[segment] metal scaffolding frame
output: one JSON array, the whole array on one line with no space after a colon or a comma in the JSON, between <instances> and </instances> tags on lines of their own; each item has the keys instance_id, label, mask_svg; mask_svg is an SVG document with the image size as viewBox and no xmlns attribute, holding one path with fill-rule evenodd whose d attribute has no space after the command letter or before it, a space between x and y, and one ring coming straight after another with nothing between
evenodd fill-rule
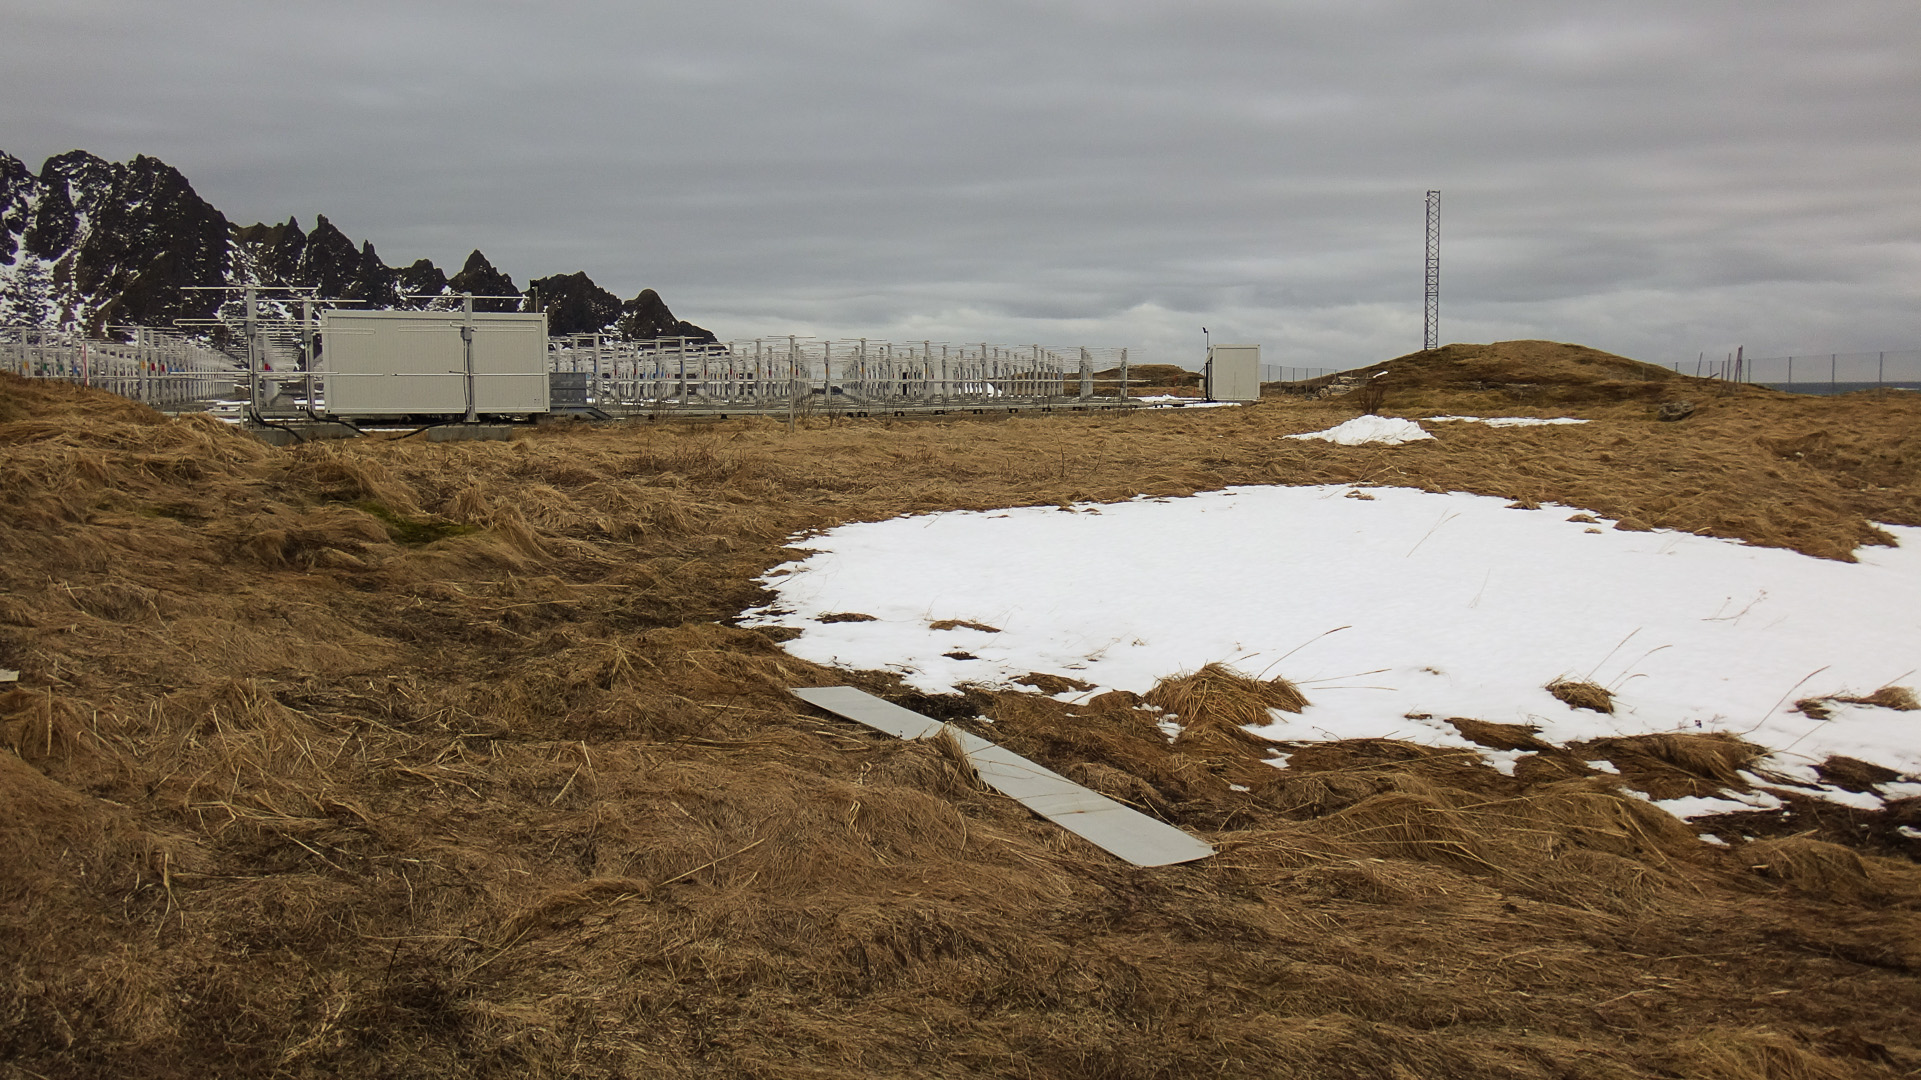
<instances>
[{"instance_id":1,"label":"metal scaffolding frame","mask_svg":"<svg viewBox=\"0 0 1921 1080\"><path fill-rule=\"evenodd\" d=\"M149 405L172 406L231 396L241 369L233 358L179 334L143 327L108 327L103 337L88 337L72 332L34 327L0 327L0 370L24 377L54 379L100 388Z\"/></svg>"},{"instance_id":2,"label":"metal scaffolding frame","mask_svg":"<svg viewBox=\"0 0 1921 1080\"><path fill-rule=\"evenodd\" d=\"M1039 406L1093 402L1126 402L1128 350L1030 345L902 343L864 339L822 341L793 336L707 343L686 337L629 342L594 334L549 339L554 408L590 410L612 415L640 412L834 412L861 414L874 411ZM1117 368L1113 376L1096 377L1102 368Z\"/></svg>"},{"instance_id":3,"label":"metal scaffolding frame","mask_svg":"<svg viewBox=\"0 0 1921 1080\"><path fill-rule=\"evenodd\" d=\"M607 417L728 414L807 415L1130 406L1129 349L981 343L894 342L871 339L816 340L799 335L724 342L679 337L633 342L590 333L547 339L549 397L554 410ZM268 300L252 289L239 289L240 318L214 321L235 339L235 356L180 334L140 327L114 328L111 339L36 328L0 328L0 370L92 385L157 405L184 406L237 398L244 419L264 423L330 418L325 337L316 342L320 302L307 295Z\"/></svg>"}]
</instances>

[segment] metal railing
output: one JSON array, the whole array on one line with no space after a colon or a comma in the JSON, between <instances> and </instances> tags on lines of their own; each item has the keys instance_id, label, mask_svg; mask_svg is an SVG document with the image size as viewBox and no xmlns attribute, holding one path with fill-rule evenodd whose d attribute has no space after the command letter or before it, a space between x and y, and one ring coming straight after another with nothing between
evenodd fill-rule
<instances>
[{"instance_id":1,"label":"metal railing","mask_svg":"<svg viewBox=\"0 0 1921 1080\"><path fill-rule=\"evenodd\" d=\"M681 338L628 342L595 335L550 339L549 364L555 378L555 405L613 410L779 410L801 401L804 408L856 411L899 407L1006 406L1126 398L1127 349L889 342L872 340L818 341L792 337L714 343Z\"/></svg>"},{"instance_id":2,"label":"metal railing","mask_svg":"<svg viewBox=\"0 0 1921 1080\"><path fill-rule=\"evenodd\" d=\"M57 379L102 389L156 406L178 405L232 396L241 371L233 358L179 335L142 327L108 327L109 337L93 338L65 331L28 327L0 327L0 370L25 377Z\"/></svg>"}]
</instances>

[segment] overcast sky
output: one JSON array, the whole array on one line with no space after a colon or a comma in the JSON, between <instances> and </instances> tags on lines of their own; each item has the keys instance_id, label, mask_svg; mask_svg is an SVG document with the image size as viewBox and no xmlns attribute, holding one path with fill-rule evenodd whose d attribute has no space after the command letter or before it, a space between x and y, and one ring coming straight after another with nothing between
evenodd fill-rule
<instances>
[{"instance_id":1,"label":"overcast sky","mask_svg":"<svg viewBox=\"0 0 1921 1080\"><path fill-rule=\"evenodd\" d=\"M1443 191L1442 341L1548 337L1669 364L1746 345L1749 354L1921 348L1921 14L1915 0L1587 0L1581 3L1420 0L971 0L709 0L703 3L118 0L0 1L0 147L30 165L74 147L120 161L142 152L168 161L235 222L327 217L395 265L426 257L453 268L476 246L517 279L582 270L623 298L654 286L678 314L730 338L763 334L1132 346L1136 358L1198 365L1203 324L1217 341L1261 342L1267 363L1349 368L1421 346L1424 191Z\"/></svg>"}]
</instances>

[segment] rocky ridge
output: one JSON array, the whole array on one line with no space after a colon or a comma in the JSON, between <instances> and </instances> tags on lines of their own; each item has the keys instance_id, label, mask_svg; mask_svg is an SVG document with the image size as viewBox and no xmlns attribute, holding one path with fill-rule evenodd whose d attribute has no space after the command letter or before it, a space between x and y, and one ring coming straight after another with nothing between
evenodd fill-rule
<instances>
[{"instance_id":1,"label":"rocky ridge","mask_svg":"<svg viewBox=\"0 0 1921 1080\"><path fill-rule=\"evenodd\" d=\"M451 276L426 258L400 268L385 264L370 241L357 244L322 214L308 231L297 220L237 226L195 192L183 173L156 158L141 155L119 164L76 149L49 159L36 175L19 159L0 151L0 326L29 326L101 332L111 325L173 326L178 320L211 319L232 296L198 288L241 285L314 287L322 297L360 301L363 309L423 308L437 296L465 292L496 298L477 302L481 310L546 310L552 334L607 333L631 339L677 336L713 341L713 333L675 317L652 288L624 302L580 272L535 279L525 292L476 249Z\"/></svg>"}]
</instances>

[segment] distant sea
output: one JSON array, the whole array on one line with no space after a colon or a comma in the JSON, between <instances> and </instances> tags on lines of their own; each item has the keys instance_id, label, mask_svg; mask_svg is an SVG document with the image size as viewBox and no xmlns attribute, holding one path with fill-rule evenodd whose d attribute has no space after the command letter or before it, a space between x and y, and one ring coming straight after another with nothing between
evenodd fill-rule
<instances>
[{"instance_id":1,"label":"distant sea","mask_svg":"<svg viewBox=\"0 0 1921 1080\"><path fill-rule=\"evenodd\" d=\"M1761 382L1753 384L1793 393L1816 395L1827 395L1842 394L1881 387L1912 391L1921 391L1921 381L1892 381L1881 383L1872 382L1826 381L1797 381L1793 383L1775 382Z\"/></svg>"}]
</instances>

